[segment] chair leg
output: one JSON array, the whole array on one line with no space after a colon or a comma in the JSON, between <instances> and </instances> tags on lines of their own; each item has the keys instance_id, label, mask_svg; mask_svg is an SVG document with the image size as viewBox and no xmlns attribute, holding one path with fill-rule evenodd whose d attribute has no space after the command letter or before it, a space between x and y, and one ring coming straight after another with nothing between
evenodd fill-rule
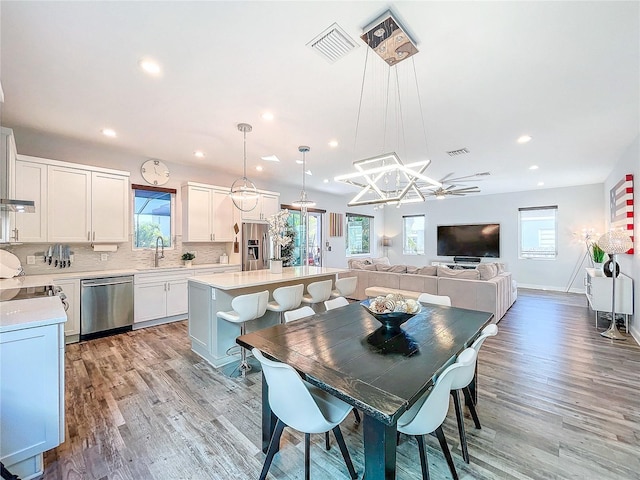
<instances>
[{"instance_id":1,"label":"chair leg","mask_svg":"<svg viewBox=\"0 0 640 480\"><path fill-rule=\"evenodd\" d=\"M354 423L355 425L359 425L361 422L361 418L359 413L357 409L353 407L352 412L353 413L355 418Z\"/></svg>"},{"instance_id":2,"label":"chair leg","mask_svg":"<svg viewBox=\"0 0 640 480\"><path fill-rule=\"evenodd\" d=\"M470 411L472 417L474 421L475 427L477 429L481 429L481 425L475 407L475 402L473 401L471 393L468 387L463 388L463 393L465 397L465 401Z\"/></svg>"},{"instance_id":3,"label":"chair leg","mask_svg":"<svg viewBox=\"0 0 640 480\"><path fill-rule=\"evenodd\" d=\"M419 450L420 460L423 480L429 480L430 476L429 477L429 472L427 460L427 456L425 447L424 442L424 437L421 435L416 435L415 437L417 441Z\"/></svg>"},{"instance_id":4,"label":"chair leg","mask_svg":"<svg viewBox=\"0 0 640 480\"><path fill-rule=\"evenodd\" d=\"M273 432L266 456L262 471L260 475L259 480L265 480L266 477L274 456L278 449L280 440L285 424L279 419L278 419Z\"/></svg>"},{"instance_id":5,"label":"chair leg","mask_svg":"<svg viewBox=\"0 0 640 480\"><path fill-rule=\"evenodd\" d=\"M333 432L341 452L350 475L353 480L357 479L358 477L353 465L349 452L347 448L342 434L338 425L332 429Z\"/></svg>"},{"instance_id":6,"label":"chair leg","mask_svg":"<svg viewBox=\"0 0 640 480\"><path fill-rule=\"evenodd\" d=\"M451 392L454 402L455 412L458 425L459 434L461 449L464 461L467 463L470 463L466 439L463 414L462 413L462 408L459 394L459 390L452 390Z\"/></svg>"},{"instance_id":7,"label":"chair leg","mask_svg":"<svg viewBox=\"0 0 640 480\"><path fill-rule=\"evenodd\" d=\"M329 432L325 432L325 447L327 451L330 450L331 447L330 444Z\"/></svg>"},{"instance_id":8,"label":"chair leg","mask_svg":"<svg viewBox=\"0 0 640 480\"><path fill-rule=\"evenodd\" d=\"M305 452L304 456L305 468L305 480L310 480L310 435L309 433L305 433Z\"/></svg>"},{"instance_id":9,"label":"chair leg","mask_svg":"<svg viewBox=\"0 0 640 480\"><path fill-rule=\"evenodd\" d=\"M441 426L434 430L439 441L441 448L443 452L452 475L453 480L458 480L458 477L452 457L448 447L444 433Z\"/></svg>"}]
</instances>

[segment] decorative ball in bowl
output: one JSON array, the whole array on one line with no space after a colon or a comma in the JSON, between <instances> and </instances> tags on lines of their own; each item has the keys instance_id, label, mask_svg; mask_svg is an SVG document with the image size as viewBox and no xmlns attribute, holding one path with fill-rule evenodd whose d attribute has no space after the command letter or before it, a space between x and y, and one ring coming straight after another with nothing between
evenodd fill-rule
<instances>
[{"instance_id":1,"label":"decorative ball in bowl","mask_svg":"<svg viewBox=\"0 0 640 480\"><path fill-rule=\"evenodd\" d=\"M375 298L362 301L361 304L367 311L371 315L382 324L385 329L390 330L399 330L401 325L420 312L421 306L418 302L412 299L405 299L401 294L389 294L386 296L379 296Z\"/></svg>"}]
</instances>

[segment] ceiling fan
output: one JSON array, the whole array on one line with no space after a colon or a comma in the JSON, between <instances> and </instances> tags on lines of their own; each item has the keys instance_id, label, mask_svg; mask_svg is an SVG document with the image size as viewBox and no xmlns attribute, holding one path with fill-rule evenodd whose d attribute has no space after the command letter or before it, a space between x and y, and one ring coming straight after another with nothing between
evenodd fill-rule
<instances>
[{"instance_id":1,"label":"ceiling fan","mask_svg":"<svg viewBox=\"0 0 640 480\"><path fill-rule=\"evenodd\" d=\"M464 181L474 179L474 181L480 181L479 177L490 175L490 172L481 172L464 176L452 178L455 172L451 172L439 180L442 185L441 187L431 188L423 194L430 196L434 196L438 199L442 199L448 196L463 196L472 193L479 193L480 191L479 187L475 186L465 186ZM424 188L429 188L425 186Z\"/></svg>"}]
</instances>

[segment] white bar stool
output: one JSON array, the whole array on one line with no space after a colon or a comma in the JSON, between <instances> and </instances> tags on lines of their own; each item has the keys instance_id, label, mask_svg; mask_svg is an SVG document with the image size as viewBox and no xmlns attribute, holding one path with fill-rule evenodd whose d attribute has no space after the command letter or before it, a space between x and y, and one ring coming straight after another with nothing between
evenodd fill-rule
<instances>
[{"instance_id":1,"label":"white bar stool","mask_svg":"<svg viewBox=\"0 0 640 480\"><path fill-rule=\"evenodd\" d=\"M240 335L244 335L246 331L246 322L262 317L265 313L269 296L269 292L267 290L260 292L237 296L231 302L232 311L217 311L216 316L232 323L240 323ZM244 378L247 372L252 368L247 361L246 356L246 350L240 347L241 353L241 359L239 363L231 372L230 376L237 376L233 374L238 370L240 375Z\"/></svg>"},{"instance_id":2,"label":"white bar stool","mask_svg":"<svg viewBox=\"0 0 640 480\"><path fill-rule=\"evenodd\" d=\"M273 293L274 301L268 302L266 308L270 311L279 312L280 316L280 324L285 323L284 316L284 312L298 308L301 303L304 290L304 286L302 283L297 285L289 286L277 288Z\"/></svg>"},{"instance_id":3,"label":"white bar stool","mask_svg":"<svg viewBox=\"0 0 640 480\"><path fill-rule=\"evenodd\" d=\"M312 304L322 303L330 298L331 294L332 284L332 280L325 280L311 283L307 285L307 290L308 294L303 295L302 300L303 303Z\"/></svg>"},{"instance_id":4,"label":"white bar stool","mask_svg":"<svg viewBox=\"0 0 640 480\"><path fill-rule=\"evenodd\" d=\"M335 280L335 289L332 293L332 297L343 297L348 298L354 294L356 290L357 286L357 277L353 276L354 277L346 277L340 278Z\"/></svg>"}]
</instances>

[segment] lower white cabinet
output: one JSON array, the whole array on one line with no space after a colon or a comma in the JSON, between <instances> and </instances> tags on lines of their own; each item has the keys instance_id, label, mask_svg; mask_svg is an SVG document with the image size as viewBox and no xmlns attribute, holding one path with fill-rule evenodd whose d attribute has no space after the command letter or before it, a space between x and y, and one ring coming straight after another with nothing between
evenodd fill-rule
<instances>
[{"instance_id":1,"label":"lower white cabinet","mask_svg":"<svg viewBox=\"0 0 640 480\"><path fill-rule=\"evenodd\" d=\"M26 327L22 329L0 333L0 434L0 460L10 472L23 478L33 478L43 471L42 453L57 446L64 441L64 357L63 324L51 324L31 328Z\"/></svg>"},{"instance_id":2,"label":"lower white cabinet","mask_svg":"<svg viewBox=\"0 0 640 480\"><path fill-rule=\"evenodd\" d=\"M611 277L606 277L601 269L587 268L585 280L585 292L590 306L595 311L611 312L612 306L613 281ZM615 294L616 304L615 309L617 314L633 315L633 279L623 274L619 274L615 282L616 296Z\"/></svg>"},{"instance_id":3,"label":"lower white cabinet","mask_svg":"<svg viewBox=\"0 0 640 480\"><path fill-rule=\"evenodd\" d=\"M180 315L186 315L188 311L188 278L194 274L192 272L160 273L139 274L135 276L134 301L134 323L142 322Z\"/></svg>"},{"instance_id":4,"label":"lower white cabinet","mask_svg":"<svg viewBox=\"0 0 640 480\"><path fill-rule=\"evenodd\" d=\"M67 321L65 324L64 331L66 343L69 343L78 341L80 332L80 279L74 280L58 280L53 283L61 288L65 296L68 307L66 311Z\"/></svg>"}]
</instances>

